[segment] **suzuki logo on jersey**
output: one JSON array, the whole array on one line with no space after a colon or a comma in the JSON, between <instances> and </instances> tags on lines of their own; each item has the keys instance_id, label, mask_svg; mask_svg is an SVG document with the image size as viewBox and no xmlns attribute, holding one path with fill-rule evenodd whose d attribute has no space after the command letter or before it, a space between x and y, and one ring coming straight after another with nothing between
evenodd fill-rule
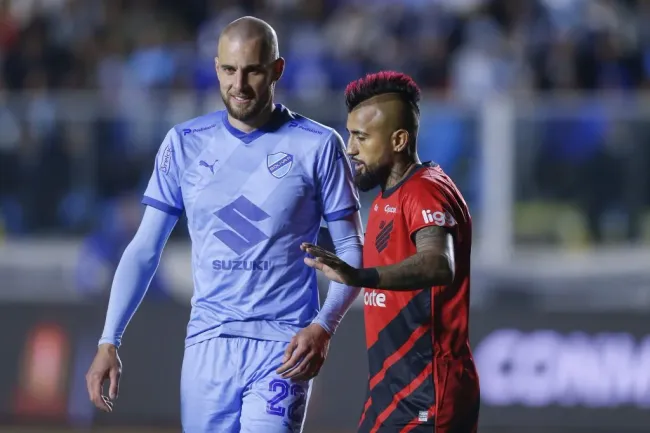
<instances>
[{"instance_id":1,"label":"suzuki logo on jersey","mask_svg":"<svg viewBox=\"0 0 650 433\"><path fill-rule=\"evenodd\" d=\"M378 293L374 290L371 292L364 292L364 303L366 306L370 306L384 308L386 307L385 303L386 299L386 295L383 293Z\"/></svg>"},{"instance_id":2,"label":"suzuki logo on jersey","mask_svg":"<svg viewBox=\"0 0 650 433\"><path fill-rule=\"evenodd\" d=\"M397 212L397 208L396 207L392 207L388 205L386 205L384 209L385 213L394 214L398 213Z\"/></svg>"},{"instance_id":3,"label":"suzuki logo on jersey","mask_svg":"<svg viewBox=\"0 0 650 433\"><path fill-rule=\"evenodd\" d=\"M279 179L287 175L293 164L294 159L292 155L282 152L273 154L267 155L267 167L271 175Z\"/></svg>"},{"instance_id":4,"label":"suzuki logo on jersey","mask_svg":"<svg viewBox=\"0 0 650 433\"><path fill-rule=\"evenodd\" d=\"M254 204L244 196L240 196L234 201L228 205L213 214L231 228L231 230L225 229L214 232L213 235L236 253L240 255L246 252L269 238L251 222L261 222L271 217L268 214ZM268 270L268 262L261 267ZM255 266L251 265L246 265L251 268L250 270L255 270ZM225 268L221 264L220 268Z\"/></svg>"},{"instance_id":5,"label":"suzuki logo on jersey","mask_svg":"<svg viewBox=\"0 0 650 433\"><path fill-rule=\"evenodd\" d=\"M449 212L435 211L433 212L427 209L422 211L423 219L425 223L434 223L439 226L452 226L456 225L456 221Z\"/></svg>"},{"instance_id":6,"label":"suzuki logo on jersey","mask_svg":"<svg viewBox=\"0 0 650 433\"><path fill-rule=\"evenodd\" d=\"M265 260L256 260L252 261L238 260L214 260L212 263L213 269L219 271L223 270L234 271L263 271L269 269L269 262Z\"/></svg>"}]
</instances>

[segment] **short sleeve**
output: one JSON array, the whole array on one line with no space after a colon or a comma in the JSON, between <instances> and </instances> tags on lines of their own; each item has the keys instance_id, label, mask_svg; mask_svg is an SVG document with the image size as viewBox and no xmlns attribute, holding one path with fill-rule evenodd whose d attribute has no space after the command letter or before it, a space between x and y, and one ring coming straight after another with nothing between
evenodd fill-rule
<instances>
[{"instance_id":1,"label":"short sleeve","mask_svg":"<svg viewBox=\"0 0 650 433\"><path fill-rule=\"evenodd\" d=\"M324 221L328 222L342 219L360 209L359 198L354 182L350 161L345 155L345 148L341 136L333 130L319 153L317 164L317 171L320 202Z\"/></svg>"},{"instance_id":2,"label":"short sleeve","mask_svg":"<svg viewBox=\"0 0 650 433\"><path fill-rule=\"evenodd\" d=\"M443 193L439 185L432 181L424 180L418 183L417 188L412 188L406 193L403 204L410 238L418 231L424 227L433 226L445 227L449 229L454 229L457 225L452 205Z\"/></svg>"},{"instance_id":3,"label":"short sleeve","mask_svg":"<svg viewBox=\"0 0 650 433\"><path fill-rule=\"evenodd\" d=\"M157 154L154 169L143 197L142 203L172 215L180 216L184 209L180 185L181 169L180 140L174 128L168 132Z\"/></svg>"}]
</instances>

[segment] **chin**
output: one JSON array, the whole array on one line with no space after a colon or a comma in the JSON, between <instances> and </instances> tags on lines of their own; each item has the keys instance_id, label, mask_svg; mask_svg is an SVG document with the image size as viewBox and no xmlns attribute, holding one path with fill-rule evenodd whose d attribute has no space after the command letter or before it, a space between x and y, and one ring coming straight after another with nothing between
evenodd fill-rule
<instances>
[{"instance_id":1,"label":"chin","mask_svg":"<svg viewBox=\"0 0 650 433\"><path fill-rule=\"evenodd\" d=\"M229 114L231 116L235 119L241 121L246 121L250 120L256 116L259 112L256 106L246 107L247 108L234 107L227 103L226 107Z\"/></svg>"},{"instance_id":2,"label":"chin","mask_svg":"<svg viewBox=\"0 0 650 433\"><path fill-rule=\"evenodd\" d=\"M358 189L363 192L367 192L375 188L379 185L374 176L365 174L355 176L354 182Z\"/></svg>"}]
</instances>

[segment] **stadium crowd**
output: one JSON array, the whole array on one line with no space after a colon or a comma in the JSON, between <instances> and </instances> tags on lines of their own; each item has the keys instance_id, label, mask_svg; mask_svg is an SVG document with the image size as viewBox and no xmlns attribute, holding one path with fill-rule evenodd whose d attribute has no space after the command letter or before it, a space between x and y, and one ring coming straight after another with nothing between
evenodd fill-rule
<instances>
[{"instance_id":1,"label":"stadium crowd","mask_svg":"<svg viewBox=\"0 0 650 433\"><path fill-rule=\"evenodd\" d=\"M237 17L251 14L267 20L277 29L288 68L279 86L280 100L296 110L340 128L345 115L339 94L346 83L370 71L387 68L410 73L431 96L423 120L421 153L439 160L458 179L471 201L476 181L462 174L468 160L478 155L476 108L494 96L505 94L521 97L579 91L626 96L641 88L650 88L650 27L650 2L602 0L308 0L0 0L0 218L7 233L83 233L107 219L108 209L120 209L125 195L140 192L151 171L153 155L167 129L174 123L214 109L218 89L213 66L217 36L225 24ZM535 153L535 182L525 194L556 197L571 193L590 216L592 235L599 237L599 215L606 211L594 193L594 185L612 186L597 174L617 161L620 146L611 146L611 117L596 104L579 102L570 106L571 116L542 121L531 134L543 142L542 150ZM558 180L558 173L577 173L594 180L576 185ZM634 137L650 137L644 122L632 122ZM635 161L648 161L647 155L636 156ZM628 166L613 164L619 171ZM641 196L650 190L643 186Z\"/></svg>"}]
</instances>

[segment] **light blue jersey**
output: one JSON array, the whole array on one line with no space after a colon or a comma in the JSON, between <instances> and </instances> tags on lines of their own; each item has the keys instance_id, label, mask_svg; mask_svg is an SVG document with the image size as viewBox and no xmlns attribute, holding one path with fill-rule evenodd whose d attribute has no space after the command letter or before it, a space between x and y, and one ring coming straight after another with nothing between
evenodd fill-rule
<instances>
[{"instance_id":1,"label":"light blue jersey","mask_svg":"<svg viewBox=\"0 0 650 433\"><path fill-rule=\"evenodd\" d=\"M359 209L359 202L342 139L334 130L290 111L282 105L277 105L272 118L264 127L248 134L241 132L230 125L225 111L215 112L176 126L169 131L158 153L154 171L143 199L145 204L174 215L186 212L192 245L194 292L186 342L187 346L221 335L227 335L283 342L288 342L302 328L308 325L318 313L319 303L315 271L303 264L304 253L298 247L303 242L316 242L322 216L327 221L339 220Z\"/></svg>"}]
</instances>

